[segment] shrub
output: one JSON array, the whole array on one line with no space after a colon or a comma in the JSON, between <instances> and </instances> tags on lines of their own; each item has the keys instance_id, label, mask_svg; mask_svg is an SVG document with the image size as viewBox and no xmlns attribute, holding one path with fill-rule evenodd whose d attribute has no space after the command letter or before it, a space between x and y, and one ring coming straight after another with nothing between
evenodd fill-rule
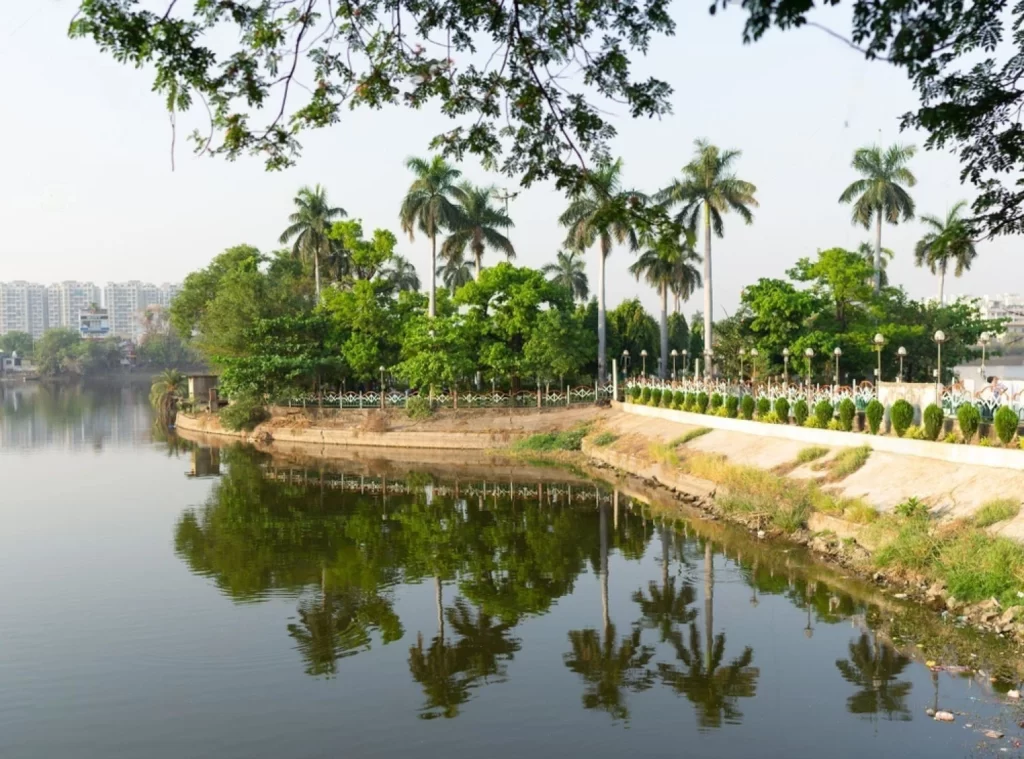
<instances>
[{"instance_id":1,"label":"shrub","mask_svg":"<svg viewBox=\"0 0 1024 759\"><path fill-rule=\"evenodd\" d=\"M805 422L803 426L806 428L815 429L824 429L827 427L823 427L820 422L816 416L810 416Z\"/></svg>"},{"instance_id":2,"label":"shrub","mask_svg":"<svg viewBox=\"0 0 1024 759\"><path fill-rule=\"evenodd\" d=\"M735 418L738 416L739 402L739 398L731 395L726 398L725 406L727 418Z\"/></svg>"},{"instance_id":3,"label":"shrub","mask_svg":"<svg viewBox=\"0 0 1024 759\"><path fill-rule=\"evenodd\" d=\"M410 396L406 401L406 412L409 418L415 420L424 420L431 416L433 411L428 397L424 396Z\"/></svg>"},{"instance_id":4,"label":"shrub","mask_svg":"<svg viewBox=\"0 0 1024 759\"><path fill-rule=\"evenodd\" d=\"M665 389L662 394L661 405L662 408L672 408L673 403L674 399L674 392L670 389Z\"/></svg>"},{"instance_id":5,"label":"shrub","mask_svg":"<svg viewBox=\"0 0 1024 759\"><path fill-rule=\"evenodd\" d=\"M629 391L630 398L634 404L640 401L642 392L642 388L638 385L634 385Z\"/></svg>"},{"instance_id":6,"label":"shrub","mask_svg":"<svg viewBox=\"0 0 1024 759\"><path fill-rule=\"evenodd\" d=\"M709 400L708 394L702 391L697 393L695 401L696 411L702 414L706 413L708 408Z\"/></svg>"},{"instance_id":7,"label":"shrub","mask_svg":"<svg viewBox=\"0 0 1024 759\"><path fill-rule=\"evenodd\" d=\"M233 431L244 430L252 430L255 426L269 418L269 414L262 402L251 396L240 396L233 399L229 405L220 410L218 415L222 425L226 428Z\"/></svg>"},{"instance_id":8,"label":"shrub","mask_svg":"<svg viewBox=\"0 0 1024 759\"><path fill-rule=\"evenodd\" d=\"M991 439L987 437L979 438L978 445L984 447L991 447L992 443Z\"/></svg>"},{"instance_id":9,"label":"shrub","mask_svg":"<svg viewBox=\"0 0 1024 759\"><path fill-rule=\"evenodd\" d=\"M781 423L777 415L774 411L768 411L763 415L759 415L759 420L770 424Z\"/></svg>"},{"instance_id":10,"label":"shrub","mask_svg":"<svg viewBox=\"0 0 1024 759\"><path fill-rule=\"evenodd\" d=\"M867 420L870 433L874 435L878 434L884 415L884 405L876 399L872 399L867 405L865 409L865 416Z\"/></svg>"},{"instance_id":11,"label":"shrub","mask_svg":"<svg viewBox=\"0 0 1024 759\"><path fill-rule=\"evenodd\" d=\"M1011 408L1007 406L1000 406L994 414L994 424L997 436L1004 445L1008 445L1016 433L1019 423L1019 418L1016 412Z\"/></svg>"},{"instance_id":12,"label":"shrub","mask_svg":"<svg viewBox=\"0 0 1024 759\"><path fill-rule=\"evenodd\" d=\"M814 408L815 417L822 428L827 428L829 421L833 418L834 408L831 402L823 399L816 404Z\"/></svg>"},{"instance_id":13,"label":"shrub","mask_svg":"<svg viewBox=\"0 0 1024 759\"><path fill-rule=\"evenodd\" d=\"M956 444L960 441L955 431L951 431L944 437L943 442L949 444Z\"/></svg>"},{"instance_id":14,"label":"shrub","mask_svg":"<svg viewBox=\"0 0 1024 759\"><path fill-rule=\"evenodd\" d=\"M617 440L619 436L611 432L605 431L596 436L593 441L593 444L600 447L605 447L611 444Z\"/></svg>"},{"instance_id":15,"label":"shrub","mask_svg":"<svg viewBox=\"0 0 1024 759\"><path fill-rule=\"evenodd\" d=\"M710 395L710 408L715 411L723 405L723 396L719 393L716 392Z\"/></svg>"},{"instance_id":16,"label":"shrub","mask_svg":"<svg viewBox=\"0 0 1024 759\"><path fill-rule=\"evenodd\" d=\"M809 415L809 410L807 402L802 399L798 399L793 405L793 414L794 420L797 426L804 426Z\"/></svg>"},{"instance_id":17,"label":"shrub","mask_svg":"<svg viewBox=\"0 0 1024 759\"><path fill-rule=\"evenodd\" d=\"M674 408L679 409L683 409L685 401L686 393L680 390L676 390L673 394L673 404Z\"/></svg>"},{"instance_id":18,"label":"shrub","mask_svg":"<svg viewBox=\"0 0 1024 759\"><path fill-rule=\"evenodd\" d=\"M915 497L911 497L899 504L895 508L895 512L897 516L912 519L927 517L929 512L927 505L919 499Z\"/></svg>"},{"instance_id":19,"label":"shrub","mask_svg":"<svg viewBox=\"0 0 1024 759\"><path fill-rule=\"evenodd\" d=\"M650 400L649 405L656 407L660 405L662 396L662 390L656 388L651 391Z\"/></svg>"},{"instance_id":20,"label":"shrub","mask_svg":"<svg viewBox=\"0 0 1024 759\"><path fill-rule=\"evenodd\" d=\"M728 418L728 411L725 406L721 406L713 410L709 410L709 414L722 418Z\"/></svg>"},{"instance_id":21,"label":"shrub","mask_svg":"<svg viewBox=\"0 0 1024 759\"><path fill-rule=\"evenodd\" d=\"M902 398L894 402L890 410L890 415L893 427L898 437L902 438L913 422L914 416L914 410L912 405L907 401Z\"/></svg>"},{"instance_id":22,"label":"shrub","mask_svg":"<svg viewBox=\"0 0 1024 759\"><path fill-rule=\"evenodd\" d=\"M970 443L977 432L981 421L981 414L977 407L972 403L964 403L959 406L956 413L959 427L965 443Z\"/></svg>"},{"instance_id":23,"label":"shrub","mask_svg":"<svg viewBox=\"0 0 1024 759\"><path fill-rule=\"evenodd\" d=\"M1003 498L993 500L983 504L975 514L973 518L974 525L979 528L984 528L1015 517L1020 512L1020 503L1018 499Z\"/></svg>"},{"instance_id":24,"label":"shrub","mask_svg":"<svg viewBox=\"0 0 1024 759\"><path fill-rule=\"evenodd\" d=\"M934 441L937 440L942 430L944 421L944 415L942 409L934 403L927 406L923 412L924 432L924 436L926 440Z\"/></svg>"},{"instance_id":25,"label":"shrub","mask_svg":"<svg viewBox=\"0 0 1024 759\"><path fill-rule=\"evenodd\" d=\"M687 392L684 399L683 410L691 412L695 410L696 397L694 393L690 392Z\"/></svg>"},{"instance_id":26,"label":"shrub","mask_svg":"<svg viewBox=\"0 0 1024 759\"><path fill-rule=\"evenodd\" d=\"M911 425L906 430L903 436L904 438L912 440L924 440L925 438L923 429L917 425Z\"/></svg>"},{"instance_id":27,"label":"shrub","mask_svg":"<svg viewBox=\"0 0 1024 759\"><path fill-rule=\"evenodd\" d=\"M771 411L771 401L766 397L762 397L757 400L756 408L757 410L757 416L759 420L763 420L768 416Z\"/></svg>"},{"instance_id":28,"label":"shrub","mask_svg":"<svg viewBox=\"0 0 1024 759\"><path fill-rule=\"evenodd\" d=\"M644 386L642 389L640 397L640 403L645 405L649 404L651 397L651 388Z\"/></svg>"},{"instance_id":29,"label":"shrub","mask_svg":"<svg viewBox=\"0 0 1024 759\"><path fill-rule=\"evenodd\" d=\"M558 433L540 433L517 441L513 446L514 450L529 451L580 451L582 441L589 429L585 426Z\"/></svg>"},{"instance_id":30,"label":"shrub","mask_svg":"<svg viewBox=\"0 0 1024 759\"><path fill-rule=\"evenodd\" d=\"M755 399L749 395L744 395L740 404L740 408L743 419L752 420L756 404Z\"/></svg>"},{"instance_id":31,"label":"shrub","mask_svg":"<svg viewBox=\"0 0 1024 759\"><path fill-rule=\"evenodd\" d=\"M827 424L826 429L833 431L843 431L840 420L836 418L832 418Z\"/></svg>"},{"instance_id":32,"label":"shrub","mask_svg":"<svg viewBox=\"0 0 1024 759\"><path fill-rule=\"evenodd\" d=\"M774 411L782 423L788 423L789 415L789 401L784 397L778 397L774 404Z\"/></svg>"},{"instance_id":33,"label":"shrub","mask_svg":"<svg viewBox=\"0 0 1024 759\"><path fill-rule=\"evenodd\" d=\"M852 399L848 398L844 398L839 404L838 409L840 429L849 432L853 430L853 424L856 413L856 405Z\"/></svg>"}]
</instances>

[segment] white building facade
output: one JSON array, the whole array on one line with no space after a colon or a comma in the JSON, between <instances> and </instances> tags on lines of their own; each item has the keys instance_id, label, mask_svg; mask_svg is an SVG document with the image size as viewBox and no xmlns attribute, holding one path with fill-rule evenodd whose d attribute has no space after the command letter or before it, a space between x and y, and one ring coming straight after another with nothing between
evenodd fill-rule
<instances>
[{"instance_id":1,"label":"white building facade","mask_svg":"<svg viewBox=\"0 0 1024 759\"><path fill-rule=\"evenodd\" d=\"M57 328L79 330L79 314L87 310L93 305L100 305L101 297L101 289L91 282L65 281L53 284L46 288L48 299L48 329Z\"/></svg>"},{"instance_id":2,"label":"white building facade","mask_svg":"<svg viewBox=\"0 0 1024 759\"><path fill-rule=\"evenodd\" d=\"M110 282L103 289L103 303L109 315L110 330L112 335L133 340L141 336L143 329L142 320L145 309L151 306L168 307L180 288L178 285L165 284L159 285L137 281L118 283Z\"/></svg>"},{"instance_id":3,"label":"white building facade","mask_svg":"<svg viewBox=\"0 0 1024 759\"><path fill-rule=\"evenodd\" d=\"M23 281L0 283L0 335L16 331L28 333L37 340L49 326L48 314L47 291L46 287L40 284Z\"/></svg>"}]
</instances>

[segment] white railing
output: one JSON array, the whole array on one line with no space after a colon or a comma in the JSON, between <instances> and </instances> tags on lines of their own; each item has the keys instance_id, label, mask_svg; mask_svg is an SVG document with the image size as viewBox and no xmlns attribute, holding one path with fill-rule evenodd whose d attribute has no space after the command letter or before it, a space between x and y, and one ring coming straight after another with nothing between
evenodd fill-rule
<instances>
[{"instance_id":1,"label":"white railing","mask_svg":"<svg viewBox=\"0 0 1024 759\"><path fill-rule=\"evenodd\" d=\"M533 390L449 391L435 393L432 397L433 406L440 408L506 408L555 407L588 404L612 399L613 387L610 383L606 385L578 386L552 390L548 387ZM419 396L415 392L391 390L384 393L383 402L379 391L351 391L296 394L286 399L280 404L295 407L309 407L353 409L394 408L404 408L409 398Z\"/></svg>"}]
</instances>

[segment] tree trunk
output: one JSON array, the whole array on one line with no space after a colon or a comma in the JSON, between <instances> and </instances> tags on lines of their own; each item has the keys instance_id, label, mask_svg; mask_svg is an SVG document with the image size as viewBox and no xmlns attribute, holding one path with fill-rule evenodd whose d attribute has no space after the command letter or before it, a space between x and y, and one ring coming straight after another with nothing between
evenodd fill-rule
<instances>
[{"instance_id":1,"label":"tree trunk","mask_svg":"<svg viewBox=\"0 0 1024 759\"><path fill-rule=\"evenodd\" d=\"M606 324L605 301L605 269L606 259L604 248L598 245L599 261L598 311L598 379L603 384L606 380Z\"/></svg>"},{"instance_id":2,"label":"tree trunk","mask_svg":"<svg viewBox=\"0 0 1024 759\"><path fill-rule=\"evenodd\" d=\"M599 509L600 560L600 575L603 629L607 631L610 626L610 620L608 598L608 540L607 517L605 506L601 505Z\"/></svg>"},{"instance_id":3,"label":"tree trunk","mask_svg":"<svg viewBox=\"0 0 1024 759\"><path fill-rule=\"evenodd\" d=\"M430 319L435 317L435 300L436 278L436 232L431 235L432 241L432 247L430 263L429 282L430 282L429 293L429 302L428 311Z\"/></svg>"},{"instance_id":4,"label":"tree trunk","mask_svg":"<svg viewBox=\"0 0 1024 759\"><path fill-rule=\"evenodd\" d=\"M662 282L661 287L660 339L660 355L659 378L666 379L666 368L668 356L668 345L669 337L668 332L667 303L668 289L666 284Z\"/></svg>"},{"instance_id":5,"label":"tree trunk","mask_svg":"<svg viewBox=\"0 0 1024 759\"><path fill-rule=\"evenodd\" d=\"M705 357L704 376L708 378L712 377L712 363L707 357L712 350L712 319L713 309L712 288L711 235L711 218L709 205L705 201L704 208L704 263L703 267L704 289L704 345Z\"/></svg>"},{"instance_id":6,"label":"tree trunk","mask_svg":"<svg viewBox=\"0 0 1024 759\"><path fill-rule=\"evenodd\" d=\"M880 293L881 283L881 245L882 223L882 208L877 209L876 224L876 236L874 258L874 292L876 296Z\"/></svg>"},{"instance_id":7,"label":"tree trunk","mask_svg":"<svg viewBox=\"0 0 1024 759\"><path fill-rule=\"evenodd\" d=\"M705 655L707 659L706 663L706 672L710 673L713 653L713 586L714 582L713 565L713 553L711 541L706 539L705 544L704 573L705 595L705 632L706 640Z\"/></svg>"},{"instance_id":8,"label":"tree trunk","mask_svg":"<svg viewBox=\"0 0 1024 759\"><path fill-rule=\"evenodd\" d=\"M319 253L314 246L314 265L315 287L315 295L317 303L320 303L321 297L321 283L320 276Z\"/></svg>"},{"instance_id":9,"label":"tree trunk","mask_svg":"<svg viewBox=\"0 0 1024 759\"><path fill-rule=\"evenodd\" d=\"M939 280L938 301L940 308L944 303L944 282L946 271L946 261L942 260L939 267Z\"/></svg>"},{"instance_id":10,"label":"tree trunk","mask_svg":"<svg viewBox=\"0 0 1024 759\"><path fill-rule=\"evenodd\" d=\"M475 280L479 281L481 275L482 263L482 245L478 246L474 246L475 270Z\"/></svg>"}]
</instances>

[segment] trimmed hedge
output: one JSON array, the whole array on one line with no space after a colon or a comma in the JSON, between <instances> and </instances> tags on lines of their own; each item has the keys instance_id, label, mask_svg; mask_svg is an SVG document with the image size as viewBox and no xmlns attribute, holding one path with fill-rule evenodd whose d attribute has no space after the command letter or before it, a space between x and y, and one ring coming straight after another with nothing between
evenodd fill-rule
<instances>
[{"instance_id":1,"label":"trimmed hedge","mask_svg":"<svg viewBox=\"0 0 1024 759\"><path fill-rule=\"evenodd\" d=\"M709 397L705 392L702 391L697 393L696 398L696 410L702 414L706 413L708 409Z\"/></svg>"},{"instance_id":2,"label":"trimmed hedge","mask_svg":"<svg viewBox=\"0 0 1024 759\"><path fill-rule=\"evenodd\" d=\"M972 403L964 403L957 408L957 418L959 427L965 443L970 443L978 431L981 421L981 414L977 407Z\"/></svg>"},{"instance_id":3,"label":"trimmed hedge","mask_svg":"<svg viewBox=\"0 0 1024 759\"><path fill-rule=\"evenodd\" d=\"M898 437L902 438L913 422L914 416L914 410L912 405L907 401L903 399L898 399L892 406L890 410L890 415L892 422L892 426Z\"/></svg>"},{"instance_id":4,"label":"trimmed hedge","mask_svg":"<svg viewBox=\"0 0 1024 759\"><path fill-rule=\"evenodd\" d=\"M728 419L729 418L735 418L738 416L739 400L736 396L729 395L726 399L725 406Z\"/></svg>"},{"instance_id":5,"label":"trimmed hedge","mask_svg":"<svg viewBox=\"0 0 1024 759\"><path fill-rule=\"evenodd\" d=\"M780 423L785 424L789 424L789 412L790 408L788 400L784 397L778 397L774 404L774 411Z\"/></svg>"},{"instance_id":6,"label":"trimmed hedge","mask_svg":"<svg viewBox=\"0 0 1024 759\"><path fill-rule=\"evenodd\" d=\"M833 404L828 401L823 399L816 404L814 408L815 418L822 429L826 429L834 414L834 409Z\"/></svg>"},{"instance_id":7,"label":"trimmed hedge","mask_svg":"<svg viewBox=\"0 0 1024 759\"><path fill-rule=\"evenodd\" d=\"M925 440L936 441L943 428L944 416L942 409L934 403L926 407L923 413L924 430L923 428Z\"/></svg>"},{"instance_id":8,"label":"trimmed hedge","mask_svg":"<svg viewBox=\"0 0 1024 759\"><path fill-rule=\"evenodd\" d=\"M838 406L839 422L840 429L848 432L852 431L854 419L856 415L856 404L849 398L844 398Z\"/></svg>"},{"instance_id":9,"label":"trimmed hedge","mask_svg":"<svg viewBox=\"0 0 1024 759\"><path fill-rule=\"evenodd\" d=\"M809 408L807 402L802 399L798 399L793 405L793 415L796 425L802 427L804 426L809 415Z\"/></svg>"},{"instance_id":10,"label":"trimmed hedge","mask_svg":"<svg viewBox=\"0 0 1024 759\"><path fill-rule=\"evenodd\" d=\"M865 414L871 434L878 435L884 416L885 408L883 404L876 399L872 399L867 405L865 409Z\"/></svg>"},{"instance_id":11,"label":"trimmed hedge","mask_svg":"<svg viewBox=\"0 0 1024 759\"><path fill-rule=\"evenodd\" d=\"M754 398L750 395L744 395L740 404L742 417L746 420L752 420L756 405Z\"/></svg>"},{"instance_id":12,"label":"trimmed hedge","mask_svg":"<svg viewBox=\"0 0 1024 759\"><path fill-rule=\"evenodd\" d=\"M771 401L766 397L761 397L757 400L756 409L758 418L763 420L771 411Z\"/></svg>"},{"instance_id":13,"label":"trimmed hedge","mask_svg":"<svg viewBox=\"0 0 1024 759\"><path fill-rule=\"evenodd\" d=\"M997 436L1004 445L1008 445L1012 440L1016 433L1019 425L1019 418L1016 412L1011 408L1007 406L1000 406L995 413L994 418L994 424Z\"/></svg>"}]
</instances>

